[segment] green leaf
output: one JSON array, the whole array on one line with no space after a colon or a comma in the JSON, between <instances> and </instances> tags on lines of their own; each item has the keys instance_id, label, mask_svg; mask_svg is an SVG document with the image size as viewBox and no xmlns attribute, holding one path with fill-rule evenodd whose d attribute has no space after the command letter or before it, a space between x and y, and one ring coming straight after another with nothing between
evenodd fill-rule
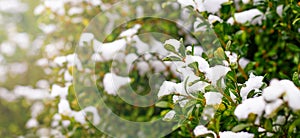
<instances>
[{"instance_id":1,"label":"green leaf","mask_svg":"<svg viewBox=\"0 0 300 138\"><path fill-rule=\"evenodd\" d=\"M227 2L221 4L223 5L229 5L233 4L233 1L229 1Z\"/></svg>"},{"instance_id":2,"label":"green leaf","mask_svg":"<svg viewBox=\"0 0 300 138\"><path fill-rule=\"evenodd\" d=\"M253 98L256 94L255 90L252 90L248 93L247 98Z\"/></svg>"},{"instance_id":3,"label":"green leaf","mask_svg":"<svg viewBox=\"0 0 300 138\"><path fill-rule=\"evenodd\" d=\"M231 45L232 45L232 41L230 40L229 40L226 45L226 50L229 50Z\"/></svg>"},{"instance_id":4,"label":"green leaf","mask_svg":"<svg viewBox=\"0 0 300 138\"><path fill-rule=\"evenodd\" d=\"M218 58L219 59L225 59L225 54L224 50L220 47L214 52L214 56Z\"/></svg>"},{"instance_id":5,"label":"green leaf","mask_svg":"<svg viewBox=\"0 0 300 138\"><path fill-rule=\"evenodd\" d=\"M240 124L232 128L233 133L234 132L238 132L252 125L249 123L247 124Z\"/></svg>"},{"instance_id":6,"label":"green leaf","mask_svg":"<svg viewBox=\"0 0 300 138\"><path fill-rule=\"evenodd\" d=\"M295 25L296 23L296 22L300 21L300 18L298 18L294 20L292 24Z\"/></svg>"},{"instance_id":7,"label":"green leaf","mask_svg":"<svg viewBox=\"0 0 300 138\"><path fill-rule=\"evenodd\" d=\"M234 82L238 81L235 79L235 73L233 71L229 71L226 76L226 78L228 78Z\"/></svg>"},{"instance_id":8,"label":"green leaf","mask_svg":"<svg viewBox=\"0 0 300 138\"><path fill-rule=\"evenodd\" d=\"M268 131L273 131L273 126L271 120L267 119L264 123L264 128Z\"/></svg>"},{"instance_id":9,"label":"green leaf","mask_svg":"<svg viewBox=\"0 0 300 138\"><path fill-rule=\"evenodd\" d=\"M198 67L198 63L196 62L192 62L194 63L191 63L187 66L189 67L193 69L195 70L193 71L198 71L199 70Z\"/></svg>"},{"instance_id":10,"label":"green leaf","mask_svg":"<svg viewBox=\"0 0 300 138\"><path fill-rule=\"evenodd\" d=\"M195 106L197 103L197 101L195 100L190 100L192 101L187 102L185 106L185 108L192 107L190 106Z\"/></svg>"},{"instance_id":11,"label":"green leaf","mask_svg":"<svg viewBox=\"0 0 300 138\"><path fill-rule=\"evenodd\" d=\"M155 104L156 107L165 108L169 108L170 107L168 102L164 101L161 101Z\"/></svg>"},{"instance_id":12,"label":"green leaf","mask_svg":"<svg viewBox=\"0 0 300 138\"><path fill-rule=\"evenodd\" d=\"M162 60L165 61L182 61L182 59L178 57L174 56L169 56L171 57L166 57Z\"/></svg>"},{"instance_id":13,"label":"green leaf","mask_svg":"<svg viewBox=\"0 0 300 138\"><path fill-rule=\"evenodd\" d=\"M288 48L293 51L298 52L300 52L300 47L294 44L290 43L288 43L287 45L287 49Z\"/></svg>"},{"instance_id":14,"label":"green leaf","mask_svg":"<svg viewBox=\"0 0 300 138\"><path fill-rule=\"evenodd\" d=\"M217 87L222 88L222 80L224 79L220 78L222 79L217 80L217 85L216 83Z\"/></svg>"},{"instance_id":15,"label":"green leaf","mask_svg":"<svg viewBox=\"0 0 300 138\"><path fill-rule=\"evenodd\" d=\"M183 43L183 39L181 39L180 42L179 53L184 57L186 57L186 52L185 54L186 50L186 49Z\"/></svg>"},{"instance_id":16,"label":"green leaf","mask_svg":"<svg viewBox=\"0 0 300 138\"><path fill-rule=\"evenodd\" d=\"M291 134L292 134L297 126L300 126L300 118L299 118L295 120L290 126L288 130L288 133Z\"/></svg>"},{"instance_id":17,"label":"green leaf","mask_svg":"<svg viewBox=\"0 0 300 138\"><path fill-rule=\"evenodd\" d=\"M201 81L202 80L196 80L187 84L189 85L187 86L191 86Z\"/></svg>"},{"instance_id":18,"label":"green leaf","mask_svg":"<svg viewBox=\"0 0 300 138\"><path fill-rule=\"evenodd\" d=\"M293 75L293 78L292 79L294 83L298 86L300 86L299 73L295 72Z\"/></svg>"},{"instance_id":19,"label":"green leaf","mask_svg":"<svg viewBox=\"0 0 300 138\"><path fill-rule=\"evenodd\" d=\"M176 53L177 53L174 46L173 46L169 44L165 44L164 47L165 49L171 52Z\"/></svg>"}]
</instances>

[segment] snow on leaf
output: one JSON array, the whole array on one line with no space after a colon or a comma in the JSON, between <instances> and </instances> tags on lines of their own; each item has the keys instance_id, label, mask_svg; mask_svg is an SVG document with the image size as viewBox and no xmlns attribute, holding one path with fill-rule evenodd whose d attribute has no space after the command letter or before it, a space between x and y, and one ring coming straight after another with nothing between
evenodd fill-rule
<instances>
[{"instance_id":1,"label":"snow on leaf","mask_svg":"<svg viewBox=\"0 0 300 138\"><path fill-rule=\"evenodd\" d=\"M123 86L129 83L130 83L130 78L128 77L117 76L116 74L112 73L108 73L106 74L105 75L103 81L105 91L109 94L112 95L117 95L117 92L121 86Z\"/></svg>"},{"instance_id":2,"label":"snow on leaf","mask_svg":"<svg viewBox=\"0 0 300 138\"><path fill-rule=\"evenodd\" d=\"M63 115L69 116L72 112L72 110L71 110L69 102L65 99L60 99L60 101L58 105L58 113L62 114Z\"/></svg>"},{"instance_id":3,"label":"snow on leaf","mask_svg":"<svg viewBox=\"0 0 300 138\"><path fill-rule=\"evenodd\" d=\"M261 95L260 97L258 97L247 99L242 102L242 104L238 105L234 112L234 113L237 117L240 120L247 119L249 114L252 113L257 115L260 116L263 114L266 104L266 103Z\"/></svg>"},{"instance_id":4,"label":"snow on leaf","mask_svg":"<svg viewBox=\"0 0 300 138\"><path fill-rule=\"evenodd\" d=\"M245 82L246 86L247 87L243 87L242 86L241 91L240 93L243 100L247 99L247 95L248 95L250 91L257 89L259 89L263 84L263 76L256 76L252 73L251 72L249 79Z\"/></svg>"},{"instance_id":5,"label":"snow on leaf","mask_svg":"<svg viewBox=\"0 0 300 138\"><path fill-rule=\"evenodd\" d=\"M210 68L209 69L206 74L205 74L207 78L211 81L213 85L216 85L218 80L225 76L231 69L228 67L223 66L219 65L215 66Z\"/></svg>"},{"instance_id":6,"label":"snow on leaf","mask_svg":"<svg viewBox=\"0 0 300 138\"><path fill-rule=\"evenodd\" d=\"M120 35L120 37L125 37L129 38L136 34L137 34L138 30L142 27L141 26L140 24L137 24L135 25L131 28L127 30L122 32Z\"/></svg>"},{"instance_id":7,"label":"snow on leaf","mask_svg":"<svg viewBox=\"0 0 300 138\"><path fill-rule=\"evenodd\" d=\"M276 80L272 80L269 87L268 87L264 89L262 94L266 101L272 101L276 100L282 96L283 96L283 100L288 103L288 106L294 110L300 110L300 100L299 102L300 96L300 91L295 85L292 81L288 80L280 80L282 81Z\"/></svg>"},{"instance_id":8,"label":"snow on leaf","mask_svg":"<svg viewBox=\"0 0 300 138\"><path fill-rule=\"evenodd\" d=\"M240 138L254 138L254 134L253 134L246 132L239 132L237 133L229 131L224 131L226 132L221 132L219 133L220 137L221 138L235 138L233 137Z\"/></svg>"},{"instance_id":9,"label":"snow on leaf","mask_svg":"<svg viewBox=\"0 0 300 138\"><path fill-rule=\"evenodd\" d=\"M245 24L243 23L250 22L252 24L261 24L264 17L263 13L257 9L251 9L249 10L237 13L234 14L234 18L233 19L232 17L228 19L227 23L233 24L234 20L238 23Z\"/></svg>"},{"instance_id":10,"label":"snow on leaf","mask_svg":"<svg viewBox=\"0 0 300 138\"><path fill-rule=\"evenodd\" d=\"M169 121L173 119L175 117L176 113L174 110L169 111L164 117L163 120L165 121Z\"/></svg>"},{"instance_id":11,"label":"snow on leaf","mask_svg":"<svg viewBox=\"0 0 300 138\"><path fill-rule=\"evenodd\" d=\"M269 117L272 116L272 115L274 112L275 111L283 104L283 101L280 99L278 99L269 103L267 103L265 110L265 117Z\"/></svg>"},{"instance_id":12,"label":"snow on leaf","mask_svg":"<svg viewBox=\"0 0 300 138\"><path fill-rule=\"evenodd\" d=\"M222 101L223 95L218 92L208 92L204 94L204 96L206 100L206 105L217 105L221 103Z\"/></svg>"},{"instance_id":13,"label":"snow on leaf","mask_svg":"<svg viewBox=\"0 0 300 138\"><path fill-rule=\"evenodd\" d=\"M99 45L99 49L98 49L103 58L104 61L109 61L113 59L117 53L125 48L126 44L126 40L124 39L120 39L109 43L103 43L100 47Z\"/></svg>"},{"instance_id":14,"label":"snow on leaf","mask_svg":"<svg viewBox=\"0 0 300 138\"><path fill-rule=\"evenodd\" d=\"M177 94L187 96L187 95L184 90L184 86L183 83L176 83L168 81L165 81L161 86L158 93L158 98L162 98L161 97L173 94Z\"/></svg>"},{"instance_id":15,"label":"snow on leaf","mask_svg":"<svg viewBox=\"0 0 300 138\"><path fill-rule=\"evenodd\" d=\"M193 132L196 137L208 134L213 134L214 136L214 138L216 138L216 134L212 131L207 129L206 127L202 125L198 125L193 131Z\"/></svg>"},{"instance_id":16,"label":"snow on leaf","mask_svg":"<svg viewBox=\"0 0 300 138\"><path fill-rule=\"evenodd\" d=\"M39 124L36 118L32 118L28 120L26 124L26 128L31 128L38 127Z\"/></svg>"},{"instance_id":17,"label":"snow on leaf","mask_svg":"<svg viewBox=\"0 0 300 138\"><path fill-rule=\"evenodd\" d=\"M57 96L60 96L60 98L64 98L65 99L68 94L68 92L69 86L62 87L56 84L55 83L52 87L51 93L51 97L53 97L53 98Z\"/></svg>"},{"instance_id":18,"label":"snow on leaf","mask_svg":"<svg viewBox=\"0 0 300 138\"><path fill-rule=\"evenodd\" d=\"M209 68L209 65L207 61L201 57L199 56L192 56L188 55L186 58L186 60L185 60L187 65L188 65L194 62L198 63L198 68L200 71L206 73L204 72L208 72Z\"/></svg>"}]
</instances>

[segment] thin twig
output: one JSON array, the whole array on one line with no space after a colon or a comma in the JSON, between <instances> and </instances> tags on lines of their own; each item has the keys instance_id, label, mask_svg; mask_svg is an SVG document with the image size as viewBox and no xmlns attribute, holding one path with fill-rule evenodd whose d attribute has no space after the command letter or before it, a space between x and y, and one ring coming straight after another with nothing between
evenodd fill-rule
<instances>
[{"instance_id":1,"label":"thin twig","mask_svg":"<svg viewBox=\"0 0 300 138\"><path fill-rule=\"evenodd\" d=\"M238 65L238 69L239 71L246 80L248 80L248 76L245 72L244 70L240 65L239 63Z\"/></svg>"},{"instance_id":2,"label":"thin twig","mask_svg":"<svg viewBox=\"0 0 300 138\"><path fill-rule=\"evenodd\" d=\"M230 97L224 93L223 89L221 88L217 87L218 91L229 101L234 105L236 106L237 104L230 98L232 97Z\"/></svg>"}]
</instances>

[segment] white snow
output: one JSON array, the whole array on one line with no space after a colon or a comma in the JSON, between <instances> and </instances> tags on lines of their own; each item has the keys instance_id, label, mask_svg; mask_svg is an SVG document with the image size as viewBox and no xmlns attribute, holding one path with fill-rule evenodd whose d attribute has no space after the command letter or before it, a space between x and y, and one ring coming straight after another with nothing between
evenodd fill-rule
<instances>
[{"instance_id":1,"label":"white snow","mask_svg":"<svg viewBox=\"0 0 300 138\"><path fill-rule=\"evenodd\" d=\"M28 120L26 124L26 128L33 128L38 127L39 124L36 118L32 118Z\"/></svg>"},{"instance_id":2,"label":"white snow","mask_svg":"<svg viewBox=\"0 0 300 138\"><path fill-rule=\"evenodd\" d=\"M226 132L221 132L219 133L220 137L221 138L235 138L233 137L240 138L254 138L254 134L253 134L246 132L239 132L237 133L229 131L224 131Z\"/></svg>"},{"instance_id":3,"label":"white snow","mask_svg":"<svg viewBox=\"0 0 300 138\"><path fill-rule=\"evenodd\" d=\"M72 123L68 120L64 120L63 119L62 124L64 127L67 127Z\"/></svg>"},{"instance_id":4,"label":"white snow","mask_svg":"<svg viewBox=\"0 0 300 138\"><path fill-rule=\"evenodd\" d=\"M281 17L282 17L283 5L279 5L276 9L277 14Z\"/></svg>"},{"instance_id":5,"label":"white snow","mask_svg":"<svg viewBox=\"0 0 300 138\"><path fill-rule=\"evenodd\" d=\"M93 114L93 124L96 125L100 123L100 117L98 113L98 111L95 107L91 106L89 106L83 109L83 110L85 113L90 112Z\"/></svg>"},{"instance_id":6,"label":"white snow","mask_svg":"<svg viewBox=\"0 0 300 138\"><path fill-rule=\"evenodd\" d=\"M1 99L5 99L6 101L11 102L15 101L18 97L15 95L13 95L15 94L9 91L5 88L0 88L0 97Z\"/></svg>"},{"instance_id":7,"label":"white snow","mask_svg":"<svg viewBox=\"0 0 300 138\"><path fill-rule=\"evenodd\" d=\"M15 53L16 49L16 45L10 42L4 42L0 45L0 49L1 53L8 54L6 55L11 56Z\"/></svg>"},{"instance_id":8,"label":"white snow","mask_svg":"<svg viewBox=\"0 0 300 138\"><path fill-rule=\"evenodd\" d=\"M179 41L175 39L168 39L170 40L166 40L164 44L165 45L169 44L170 45L174 46L175 50L178 50L180 46L180 41Z\"/></svg>"},{"instance_id":9,"label":"white snow","mask_svg":"<svg viewBox=\"0 0 300 138\"><path fill-rule=\"evenodd\" d=\"M24 12L28 9L28 5L24 3L23 3L19 0L1 0L0 3L0 10L1 12L14 13L20 13Z\"/></svg>"},{"instance_id":10,"label":"white snow","mask_svg":"<svg viewBox=\"0 0 300 138\"><path fill-rule=\"evenodd\" d=\"M78 111L73 111L71 114L72 117L74 117L74 119L78 122L82 124L86 124L86 120L84 114L85 116L84 112L80 111L76 112Z\"/></svg>"},{"instance_id":11,"label":"white snow","mask_svg":"<svg viewBox=\"0 0 300 138\"><path fill-rule=\"evenodd\" d=\"M226 56L230 59L229 60L230 64L236 64L238 59L238 57L236 53L233 53L229 51L225 51Z\"/></svg>"},{"instance_id":12,"label":"white snow","mask_svg":"<svg viewBox=\"0 0 300 138\"><path fill-rule=\"evenodd\" d=\"M163 118L164 121L168 121L171 120L175 117L176 113L174 110L172 110L168 112Z\"/></svg>"},{"instance_id":13,"label":"white snow","mask_svg":"<svg viewBox=\"0 0 300 138\"><path fill-rule=\"evenodd\" d=\"M49 94L48 90L42 89L33 89L32 87L26 86L16 86L13 91L14 91L14 94L18 97L24 97L29 100L39 100L49 98L50 95Z\"/></svg>"},{"instance_id":14,"label":"white snow","mask_svg":"<svg viewBox=\"0 0 300 138\"><path fill-rule=\"evenodd\" d=\"M36 118L44 109L44 104L40 102L38 102L34 103L31 107L31 117Z\"/></svg>"},{"instance_id":15,"label":"white snow","mask_svg":"<svg viewBox=\"0 0 300 138\"><path fill-rule=\"evenodd\" d=\"M36 61L36 65L43 67L47 66L49 63L48 59L46 58L42 58Z\"/></svg>"},{"instance_id":16,"label":"white snow","mask_svg":"<svg viewBox=\"0 0 300 138\"><path fill-rule=\"evenodd\" d=\"M206 21L201 20L203 19L197 18L196 19L196 20L194 24L193 25L194 32L199 32L206 31L208 29L206 25L200 26L199 25L206 22Z\"/></svg>"},{"instance_id":17,"label":"white snow","mask_svg":"<svg viewBox=\"0 0 300 138\"><path fill-rule=\"evenodd\" d=\"M129 65L129 67L132 66L133 62L138 59L138 57L135 53L131 53L127 55L126 54L125 61L128 67Z\"/></svg>"},{"instance_id":18,"label":"white snow","mask_svg":"<svg viewBox=\"0 0 300 138\"><path fill-rule=\"evenodd\" d=\"M82 70L82 65L80 59L79 59L77 54L75 53L71 54L70 54L66 56L67 61L68 63L68 67L71 67L76 66L78 70Z\"/></svg>"},{"instance_id":19,"label":"white snow","mask_svg":"<svg viewBox=\"0 0 300 138\"><path fill-rule=\"evenodd\" d=\"M211 25L212 24L215 22L219 21L221 23L224 21L219 17L215 15L209 15L208 17L208 21Z\"/></svg>"},{"instance_id":20,"label":"white snow","mask_svg":"<svg viewBox=\"0 0 300 138\"><path fill-rule=\"evenodd\" d=\"M30 45L31 42L30 37L27 33L17 33L12 35L14 36L11 38L11 41L16 42L14 43L18 44L19 47L23 49L27 49Z\"/></svg>"},{"instance_id":21,"label":"white snow","mask_svg":"<svg viewBox=\"0 0 300 138\"><path fill-rule=\"evenodd\" d=\"M270 84L267 88L264 89L262 94L266 101L273 101L277 99L282 96L285 91L284 87L280 84L280 81L276 80L272 80Z\"/></svg>"},{"instance_id":22,"label":"white snow","mask_svg":"<svg viewBox=\"0 0 300 138\"><path fill-rule=\"evenodd\" d=\"M221 103L222 101L223 95L218 92L208 92L204 94L204 96L206 100L206 105L217 105Z\"/></svg>"},{"instance_id":23,"label":"white snow","mask_svg":"<svg viewBox=\"0 0 300 138\"><path fill-rule=\"evenodd\" d=\"M120 39L109 43L104 43L100 46L99 47L100 54L101 54L104 59L102 60L107 61L109 61L113 59L117 53L125 48L126 44L126 40L124 39Z\"/></svg>"},{"instance_id":24,"label":"white snow","mask_svg":"<svg viewBox=\"0 0 300 138\"><path fill-rule=\"evenodd\" d=\"M186 55L186 59L185 61L187 65L192 64L190 63L196 62L198 63L198 67L200 71L205 73L209 71L209 65L207 61L201 57L199 56L192 56L188 55L187 57Z\"/></svg>"},{"instance_id":25,"label":"white snow","mask_svg":"<svg viewBox=\"0 0 300 138\"><path fill-rule=\"evenodd\" d=\"M271 116L273 112L277 110L283 103L283 100L279 99L278 99L272 102L268 103L267 104L265 110L265 117L267 117Z\"/></svg>"},{"instance_id":26,"label":"white snow","mask_svg":"<svg viewBox=\"0 0 300 138\"><path fill-rule=\"evenodd\" d=\"M89 2L94 6L98 6L102 4L102 1L100 0L85 0Z\"/></svg>"},{"instance_id":27,"label":"white snow","mask_svg":"<svg viewBox=\"0 0 300 138\"><path fill-rule=\"evenodd\" d=\"M28 64L25 62L21 63L15 62L17 63L12 63L9 65L9 69L10 73L11 73L15 75L22 74L26 72L27 72L28 68Z\"/></svg>"},{"instance_id":28,"label":"white snow","mask_svg":"<svg viewBox=\"0 0 300 138\"><path fill-rule=\"evenodd\" d=\"M228 2L228 0L204 0L203 6L207 12L208 11L210 13L216 13L221 9L221 5L226 2ZM198 1L198 6L199 5L202 3L199 3L201 0L195 0ZM199 7L201 7L200 5Z\"/></svg>"},{"instance_id":29,"label":"white snow","mask_svg":"<svg viewBox=\"0 0 300 138\"><path fill-rule=\"evenodd\" d=\"M118 92L119 88L129 83L131 79L128 77L117 76L116 74L112 73L109 73L105 74L103 81L105 91L109 94L112 95L117 95L117 90Z\"/></svg>"},{"instance_id":30,"label":"white snow","mask_svg":"<svg viewBox=\"0 0 300 138\"><path fill-rule=\"evenodd\" d=\"M131 28L127 30L122 32L120 35L120 37L125 37L129 38L136 34L137 34L138 30L142 27L141 26L140 24L137 24L135 25Z\"/></svg>"},{"instance_id":31,"label":"white snow","mask_svg":"<svg viewBox=\"0 0 300 138\"><path fill-rule=\"evenodd\" d=\"M260 2L264 0L252 0L254 5L258 4ZM250 3L250 0L242 0L243 3L246 4Z\"/></svg>"},{"instance_id":32,"label":"white snow","mask_svg":"<svg viewBox=\"0 0 300 138\"><path fill-rule=\"evenodd\" d=\"M266 104L266 103L261 95L260 97L258 97L247 99L242 102L242 104L238 105L234 112L234 113L237 117L240 120L247 119L249 114L252 113L258 115L259 117L263 114Z\"/></svg>"},{"instance_id":33,"label":"white snow","mask_svg":"<svg viewBox=\"0 0 300 138\"><path fill-rule=\"evenodd\" d=\"M174 95L172 99L174 104L179 103L179 106L183 108L189 100L187 99L183 96Z\"/></svg>"},{"instance_id":34,"label":"white snow","mask_svg":"<svg viewBox=\"0 0 300 138\"><path fill-rule=\"evenodd\" d=\"M58 105L58 113L59 113L66 116L70 116L72 114L72 110L71 110L69 102L65 99L60 99L60 101Z\"/></svg>"},{"instance_id":35,"label":"white snow","mask_svg":"<svg viewBox=\"0 0 300 138\"><path fill-rule=\"evenodd\" d=\"M292 81L288 80L281 80L281 84L284 86L286 93L285 97L284 95L284 100L288 103L289 107L293 109L294 110L300 110L300 90L296 87Z\"/></svg>"},{"instance_id":36,"label":"white snow","mask_svg":"<svg viewBox=\"0 0 300 138\"><path fill-rule=\"evenodd\" d=\"M201 58L203 51L204 51L202 47L198 46L194 46L194 55L196 56L200 56ZM192 46L189 46L185 49L188 49L186 50L192 52Z\"/></svg>"},{"instance_id":37,"label":"white snow","mask_svg":"<svg viewBox=\"0 0 300 138\"><path fill-rule=\"evenodd\" d=\"M239 64L243 69L248 65L250 61L248 59L244 58L240 58L239 60Z\"/></svg>"},{"instance_id":38,"label":"white snow","mask_svg":"<svg viewBox=\"0 0 300 138\"><path fill-rule=\"evenodd\" d=\"M156 60L152 61L150 61L150 64L153 69L154 67L155 72L161 72L166 70L166 66L160 61Z\"/></svg>"},{"instance_id":39,"label":"white snow","mask_svg":"<svg viewBox=\"0 0 300 138\"><path fill-rule=\"evenodd\" d=\"M99 53L94 53L91 58L93 61L98 62L103 62L103 59Z\"/></svg>"},{"instance_id":40,"label":"white snow","mask_svg":"<svg viewBox=\"0 0 300 138\"><path fill-rule=\"evenodd\" d=\"M88 43L88 44L94 39L94 35L91 33L82 33L80 37L79 44L79 46L84 46L84 43Z\"/></svg>"},{"instance_id":41,"label":"white snow","mask_svg":"<svg viewBox=\"0 0 300 138\"><path fill-rule=\"evenodd\" d=\"M74 15L83 13L84 9L83 8L75 7L71 7L68 12L69 15Z\"/></svg>"},{"instance_id":42,"label":"white snow","mask_svg":"<svg viewBox=\"0 0 300 138\"><path fill-rule=\"evenodd\" d=\"M222 4L226 2L228 2L228 0L203 0L205 1L201 0L177 0L179 4L180 3L183 7L190 6L192 6L194 9L199 11L200 12L206 11L210 13L215 13L219 11L221 7L221 3Z\"/></svg>"},{"instance_id":43,"label":"white snow","mask_svg":"<svg viewBox=\"0 0 300 138\"><path fill-rule=\"evenodd\" d=\"M283 96L283 100L288 103L289 107L294 110L300 110L300 100L299 102L300 96L300 90L296 87L292 81L288 80L280 80L282 81L276 80L272 80L269 87L268 87L264 89L262 94L266 101L272 101L276 100L282 96Z\"/></svg>"},{"instance_id":44,"label":"white snow","mask_svg":"<svg viewBox=\"0 0 300 138\"><path fill-rule=\"evenodd\" d=\"M64 74L64 80L68 82L69 82L73 80L73 77L67 69Z\"/></svg>"},{"instance_id":45,"label":"white snow","mask_svg":"<svg viewBox=\"0 0 300 138\"><path fill-rule=\"evenodd\" d=\"M54 60L54 64L55 63L60 66L62 67L63 65L67 60L65 56L58 56L60 57L56 57Z\"/></svg>"},{"instance_id":46,"label":"white snow","mask_svg":"<svg viewBox=\"0 0 300 138\"><path fill-rule=\"evenodd\" d=\"M219 65L216 65L216 66L209 68L209 69L206 74L205 74L208 79L210 80L213 85L216 85L217 81L226 75L231 69L228 67L223 66Z\"/></svg>"},{"instance_id":47,"label":"white snow","mask_svg":"<svg viewBox=\"0 0 300 138\"><path fill-rule=\"evenodd\" d=\"M234 19L237 23L245 24L243 23L250 22L252 24L261 24L264 17L264 14L260 11L257 9L251 9L249 10L237 13L234 14L234 18L232 18L232 17L228 19L227 23L232 24L234 23Z\"/></svg>"},{"instance_id":48,"label":"white snow","mask_svg":"<svg viewBox=\"0 0 300 138\"><path fill-rule=\"evenodd\" d=\"M183 7L190 6L194 6L192 7L196 8L196 2L195 4L194 0L177 0L179 4L180 3Z\"/></svg>"},{"instance_id":49,"label":"white snow","mask_svg":"<svg viewBox=\"0 0 300 138\"><path fill-rule=\"evenodd\" d=\"M146 74L149 70L150 68L148 63L144 61L139 62L137 63L137 67L139 72L139 76L140 74L141 76Z\"/></svg>"},{"instance_id":50,"label":"white snow","mask_svg":"<svg viewBox=\"0 0 300 138\"><path fill-rule=\"evenodd\" d=\"M263 76L256 76L252 73L251 73L249 78L245 83L246 87L242 87L240 93L243 100L247 99L247 95L248 95L250 91L259 89L263 84Z\"/></svg>"},{"instance_id":51,"label":"white snow","mask_svg":"<svg viewBox=\"0 0 300 138\"><path fill-rule=\"evenodd\" d=\"M54 24L46 24L48 25L44 24L39 24L39 29L41 29L45 34L49 34L54 32L59 28Z\"/></svg>"},{"instance_id":52,"label":"white snow","mask_svg":"<svg viewBox=\"0 0 300 138\"><path fill-rule=\"evenodd\" d=\"M187 95L184 90L184 84L182 83L176 83L168 81L165 81L161 86L158 93L158 98L160 98L164 96L173 94L177 94L185 96L187 96Z\"/></svg>"},{"instance_id":53,"label":"white snow","mask_svg":"<svg viewBox=\"0 0 300 138\"><path fill-rule=\"evenodd\" d=\"M60 15L64 15L65 13L64 5L64 1L62 0L45 0L44 3L45 7L52 9L50 10Z\"/></svg>"},{"instance_id":54,"label":"white snow","mask_svg":"<svg viewBox=\"0 0 300 138\"><path fill-rule=\"evenodd\" d=\"M193 132L196 137L208 134L213 134L215 138L216 138L216 134L212 131L207 129L206 127L202 125L198 125L193 131Z\"/></svg>"},{"instance_id":55,"label":"white snow","mask_svg":"<svg viewBox=\"0 0 300 138\"><path fill-rule=\"evenodd\" d=\"M51 97L54 97L59 96L61 98L65 99L67 97L68 93L69 86L68 85L64 87L62 87L56 84L55 83L52 87L51 92Z\"/></svg>"},{"instance_id":56,"label":"white snow","mask_svg":"<svg viewBox=\"0 0 300 138\"><path fill-rule=\"evenodd\" d=\"M200 92L204 92L206 87L209 86L209 83L207 83L203 81L200 81L196 83L191 86L189 86L189 83L187 89L189 93L194 93L200 91ZM190 82L192 81L187 81Z\"/></svg>"},{"instance_id":57,"label":"white snow","mask_svg":"<svg viewBox=\"0 0 300 138\"><path fill-rule=\"evenodd\" d=\"M284 125L286 121L286 117L281 115L278 115L274 124Z\"/></svg>"},{"instance_id":58,"label":"white snow","mask_svg":"<svg viewBox=\"0 0 300 138\"><path fill-rule=\"evenodd\" d=\"M138 36L134 36L132 39L133 43L134 41L135 43L134 47L135 46L137 50L138 55L139 54L143 54L147 52L149 52L149 45L141 40Z\"/></svg>"},{"instance_id":59,"label":"white snow","mask_svg":"<svg viewBox=\"0 0 300 138\"><path fill-rule=\"evenodd\" d=\"M34 11L34 15L39 15L45 10L45 6L43 5L39 5L35 7Z\"/></svg>"}]
</instances>

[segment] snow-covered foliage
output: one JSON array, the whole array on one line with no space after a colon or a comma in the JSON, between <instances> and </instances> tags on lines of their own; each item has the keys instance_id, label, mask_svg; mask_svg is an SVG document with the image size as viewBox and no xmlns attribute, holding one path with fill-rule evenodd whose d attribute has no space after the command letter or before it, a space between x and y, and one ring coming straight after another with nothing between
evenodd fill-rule
<instances>
[{"instance_id":1,"label":"snow-covered foliage","mask_svg":"<svg viewBox=\"0 0 300 138\"><path fill-rule=\"evenodd\" d=\"M210 137L219 138L288 137L300 137L299 119L300 109L299 41L300 37L299 2L290 0L285 2L274 0L198 0L148 1L128 0L116 9L112 10L117 3L113 0L42 0L29 2L21 0L0 0L0 81L0 135L11 137L98 137L108 135L119 137L163 137L155 134L161 132L172 137ZM154 131L141 127L134 131L133 124L153 123L158 120L172 125L167 134L163 128ZM131 125L128 126L114 120L117 116ZM158 18L164 13L168 13L162 18ZM149 105L147 108L138 105ZM146 124L152 128L157 126ZM154 18L149 19L151 14Z\"/></svg>"}]
</instances>

